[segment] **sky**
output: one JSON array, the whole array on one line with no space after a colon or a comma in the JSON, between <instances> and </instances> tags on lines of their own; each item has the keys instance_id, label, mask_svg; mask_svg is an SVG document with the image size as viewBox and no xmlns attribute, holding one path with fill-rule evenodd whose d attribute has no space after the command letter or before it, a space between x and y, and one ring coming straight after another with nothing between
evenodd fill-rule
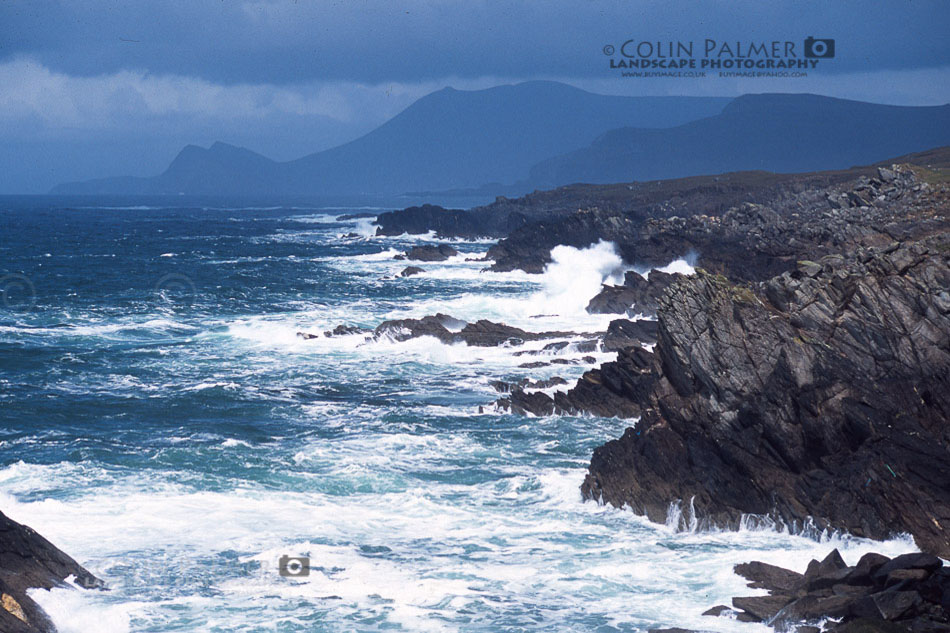
<instances>
[{"instance_id":1,"label":"sky","mask_svg":"<svg viewBox=\"0 0 950 633\"><path fill-rule=\"evenodd\" d=\"M366 133L429 92L445 87L475 89L535 79L553 79L602 94L734 96L762 92L805 92L898 105L938 105L950 102L950 3L946 0L807 1L723 0L338 0L0 0L0 193L42 193L59 182L120 175L151 175L161 172L184 145L222 141L250 148L276 160L287 160L336 145ZM701 50L706 39L722 42L801 41L808 37L835 39L835 55L802 77L626 78L609 66L608 46L620 48L625 41L695 41Z\"/></svg>"}]
</instances>

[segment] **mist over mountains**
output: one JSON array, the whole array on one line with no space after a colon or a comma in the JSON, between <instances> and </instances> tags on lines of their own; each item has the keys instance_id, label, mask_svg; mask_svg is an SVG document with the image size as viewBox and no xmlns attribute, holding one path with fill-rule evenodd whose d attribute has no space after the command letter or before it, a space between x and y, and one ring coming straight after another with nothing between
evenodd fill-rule
<instances>
[{"instance_id":1,"label":"mist over mountains","mask_svg":"<svg viewBox=\"0 0 950 633\"><path fill-rule=\"evenodd\" d=\"M219 142L206 149L192 145L185 147L162 174L148 178L122 177L63 184L53 188L53 194L315 195L396 195L407 192L462 190L524 190L581 182L600 183L665 178L753 169L789 172L841 168L950 143L950 106L924 107L886 106L804 94L747 95L734 99L706 97L626 97L598 95L556 82L529 82L474 91L443 89L426 96L375 130L351 142L288 162L276 162L253 151Z\"/></svg>"}]
</instances>

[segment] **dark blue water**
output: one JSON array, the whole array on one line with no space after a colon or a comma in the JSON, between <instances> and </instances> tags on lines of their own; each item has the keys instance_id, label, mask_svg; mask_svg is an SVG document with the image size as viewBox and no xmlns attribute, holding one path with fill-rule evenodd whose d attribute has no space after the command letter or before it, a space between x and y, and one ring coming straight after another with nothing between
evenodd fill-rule
<instances>
[{"instance_id":1,"label":"dark blue water","mask_svg":"<svg viewBox=\"0 0 950 633\"><path fill-rule=\"evenodd\" d=\"M607 244L587 251L561 250L546 275L483 273L486 242L455 243L462 254L407 280L395 276L406 264L392 255L429 237L375 238L371 219L338 219L359 210L186 202L192 206L133 205L132 209L43 198L6 198L0 209L0 510L36 528L109 583L110 592L58 590L36 594L63 631L631 631L671 625L733 631L753 626L699 616L704 609L747 591L730 566L753 557L799 568L829 545L766 530L703 534L650 523L630 513L582 501L578 490L593 448L620 433L633 421L585 418L526 418L494 412L494 378L578 378L588 365L525 369L516 349L477 349L420 339L400 343L355 336L303 340L297 332L319 333L341 324L373 327L385 319L445 312L463 319L491 318L529 329L592 331L610 319L586 314L583 307L618 261ZM308 556L312 566L309 577L280 576L281 556ZM870 548L864 541L835 539L849 560ZM545 354L577 360L584 355L569 348ZM900 539L882 547L895 552L914 548Z\"/></svg>"}]
</instances>

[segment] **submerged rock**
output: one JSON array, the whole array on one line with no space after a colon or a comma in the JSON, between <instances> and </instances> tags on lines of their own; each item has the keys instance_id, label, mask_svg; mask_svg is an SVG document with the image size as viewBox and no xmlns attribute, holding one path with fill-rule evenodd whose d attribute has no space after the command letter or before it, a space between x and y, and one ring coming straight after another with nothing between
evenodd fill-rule
<instances>
[{"instance_id":1,"label":"submerged rock","mask_svg":"<svg viewBox=\"0 0 950 633\"><path fill-rule=\"evenodd\" d=\"M419 267L413 266L409 266L402 270L399 274L400 277L408 277L419 274L425 272L425 270Z\"/></svg>"},{"instance_id":2,"label":"submerged rock","mask_svg":"<svg viewBox=\"0 0 950 633\"><path fill-rule=\"evenodd\" d=\"M49 589L56 587L67 587L66 578L73 577L79 586L87 588L103 588L103 583L78 563L32 529L16 522L0 513L0 630L12 633L51 633L55 631L53 624L35 601L27 595L27 591L34 588Z\"/></svg>"}]
</instances>

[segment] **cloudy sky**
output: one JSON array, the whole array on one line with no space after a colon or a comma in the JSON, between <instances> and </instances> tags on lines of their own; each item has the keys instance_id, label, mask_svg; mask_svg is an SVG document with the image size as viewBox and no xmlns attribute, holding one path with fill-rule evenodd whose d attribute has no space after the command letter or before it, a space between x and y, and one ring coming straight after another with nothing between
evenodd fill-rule
<instances>
[{"instance_id":1,"label":"cloudy sky","mask_svg":"<svg viewBox=\"0 0 950 633\"><path fill-rule=\"evenodd\" d=\"M207 145L217 140L242 145L276 159L290 159L352 139L378 125L426 93L445 86L470 89L534 79L555 79L600 93L636 95L678 94L732 96L749 92L810 92L891 104L930 105L950 103L950 2L944 0L813 1L700 0L336 0L0 0L0 193L41 192L61 181L116 175L150 175L160 172L186 143ZM632 40L802 41L807 36L836 39L836 58L803 78L632 79L609 70L603 47Z\"/></svg>"}]
</instances>

